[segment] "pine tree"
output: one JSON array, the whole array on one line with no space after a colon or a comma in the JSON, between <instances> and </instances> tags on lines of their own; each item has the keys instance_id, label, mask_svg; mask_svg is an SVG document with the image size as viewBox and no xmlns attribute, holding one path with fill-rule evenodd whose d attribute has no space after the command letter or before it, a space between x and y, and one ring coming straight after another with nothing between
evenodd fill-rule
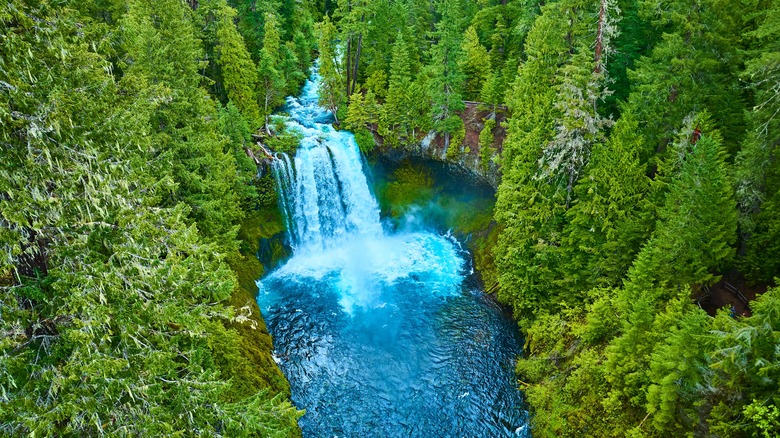
<instances>
[{"instance_id":1,"label":"pine tree","mask_svg":"<svg viewBox=\"0 0 780 438\"><path fill-rule=\"evenodd\" d=\"M335 26L326 15L322 22L317 26L318 42L320 57L319 73L322 78L319 95L320 105L327 108L331 111L338 122L338 110L346 101L341 70L341 64L336 46L337 30Z\"/></svg>"},{"instance_id":2,"label":"pine tree","mask_svg":"<svg viewBox=\"0 0 780 438\"><path fill-rule=\"evenodd\" d=\"M350 100L346 117L344 123L345 128L354 131L365 129L370 125L377 122L378 116L378 104L373 92L369 90L365 96L358 92L354 93Z\"/></svg>"},{"instance_id":3,"label":"pine tree","mask_svg":"<svg viewBox=\"0 0 780 438\"><path fill-rule=\"evenodd\" d=\"M595 145L589 162L575 189L577 200L567 212L568 223L565 229L563 243L567 249L565 257L568 261L560 287L583 290L587 290L599 284L618 285L633 261L641 245L649 236L650 226L642 216L644 199L650 189L650 179L646 176L645 167L639 161L639 151L642 146L641 137L637 134L638 125L636 120L628 110L616 124L607 143Z\"/></svg>"},{"instance_id":4,"label":"pine tree","mask_svg":"<svg viewBox=\"0 0 780 438\"><path fill-rule=\"evenodd\" d=\"M460 67L466 78L466 83L464 89L464 97L468 100L478 100L484 84L488 76L491 72L491 65L490 58L487 51L481 43L474 27L470 26L466 31L461 48L463 52L463 57L460 61Z\"/></svg>"},{"instance_id":5,"label":"pine tree","mask_svg":"<svg viewBox=\"0 0 780 438\"><path fill-rule=\"evenodd\" d=\"M497 149L494 146L494 135L493 131L495 128L496 124L495 120L487 119L484 122L483 128L479 136L479 143L481 163L483 170L488 170L490 167L491 161Z\"/></svg>"},{"instance_id":6,"label":"pine tree","mask_svg":"<svg viewBox=\"0 0 780 438\"><path fill-rule=\"evenodd\" d=\"M227 92L227 96L236 106L248 120L257 123L260 117L255 90L257 83L257 78L254 65L240 35L236 29L233 21L236 14L235 10L224 4L217 12L217 62L221 70L224 86Z\"/></svg>"},{"instance_id":7,"label":"pine tree","mask_svg":"<svg viewBox=\"0 0 780 438\"><path fill-rule=\"evenodd\" d=\"M258 65L259 82L262 88L260 104L264 118L264 124L266 131L270 133L269 122L269 118L274 109L284 103L284 92L286 85L285 80L280 72L282 55L281 50L281 36L277 28L277 22L276 18L273 14L268 13L265 18L263 44Z\"/></svg>"},{"instance_id":8,"label":"pine tree","mask_svg":"<svg viewBox=\"0 0 780 438\"><path fill-rule=\"evenodd\" d=\"M464 77L460 67L463 18L460 14L460 6L456 0L442 0L436 3L436 7L442 18L436 25L436 30L432 34L436 41L435 45L431 47L431 54L432 62L430 66L431 77L429 83L429 87L432 104L432 113L435 129L444 135L444 148L449 153L451 138L463 129L463 122L456 114L464 108L462 97ZM453 143L452 148L460 150L460 143Z\"/></svg>"},{"instance_id":9,"label":"pine tree","mask_svg":"<svg viewBox=\"0 0 780 438\"><path fill-rule=\"evenodd\" d=\"M653 48L651 53L639 59L628 75L632 85L628 105L637 117L646 143L642 156L643 161L654 159L656 154L663 152L670 142L674 141L674 131L690 112L706 110L710 112L724 137L724 146L727 152L733 153L745 130L743 94L737 85L735 71L740 62L737 40L727 36L739 34L741 25L733 19L741 14L733 13L733 5L712 0L698 2L694 9L689 1L667 0L662 2L643 2L641 15L663 31L661 39Z\"/></svg>"}]
</instances>

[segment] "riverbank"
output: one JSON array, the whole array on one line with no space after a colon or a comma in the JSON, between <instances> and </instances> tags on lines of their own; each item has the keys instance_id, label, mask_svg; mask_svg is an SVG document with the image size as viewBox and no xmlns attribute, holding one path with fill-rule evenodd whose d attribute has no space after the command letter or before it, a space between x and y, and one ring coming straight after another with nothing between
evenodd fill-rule
<instances>
[{"instance_id":1,"label":"riverbank","mask_svg":"<svg viewBox=\"0 0 780 438\"><path fill-rule=\"evenodd\" d=\"M283 220L276 206L268 205L261 209L248 212L241 223L238 236L241 242L239 258L228 261L238 280L238 285L233 291L227 304L235 308L237 313L246 316L247 321L227 323L228 328L236 331L240 340L238 350L245 360L246 365L234 370L235 397L244 397L266 390L275 396L290 399L290 385L273 358L273 341L256 301L258 290L256 280L265 274L265 268L257 257L261 239L268 239L284 231ZM301 431L296 422L289 423L290 437L301 437Z\"/></svg>"},{"instance_id":2,"label":"riverbank","mask_svg":"<svg viewBox=\"0 0 780 438\"><path fill-rule=\"evenodd\" d=\"M498 162L506 135L505 123L507 115L506 109L502 107L494 111L477 102L465 102L465 109L458 113L464 124L465 134L462 143L458 145L452 144L446 147L443 135L435 132L423 133L398 147L388 146L377 132L375 124L371 129L375 146L370 155L384 156L397 161L407 158L429 159L457 167L496 189L501 178ZM492 126L488 134L485 130L485 125Z\"/></svg>"}]
</instances>

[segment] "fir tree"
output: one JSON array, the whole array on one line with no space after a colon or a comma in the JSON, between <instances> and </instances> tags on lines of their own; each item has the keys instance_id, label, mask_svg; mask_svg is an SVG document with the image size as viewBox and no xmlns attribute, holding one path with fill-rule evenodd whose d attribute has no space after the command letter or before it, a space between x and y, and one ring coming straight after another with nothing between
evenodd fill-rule
<instances>
[{"instance_id":1,"label":"fir tree","mask_svg":"<svg viewBox=\"0 0 780 438\"><path fill-rule=\"evenodd\" d=\"M457 135L463 128L462 120L457 116L457 112L464 108L462 97L464 77L459 64L461 57L461 39L463 18L460 14L459 6L455 0L442 0L436 3L437 11L442 15L442 19L436 25L436 31L431 34L436 39L436 43L431 49L431 77L429 83L430 95L432 103L432 115L435 128L444 135L445 150L449 152L452 135ZM451 146L459 150L461 146L459 142Z\"/></svg>"},{"instance_id":2,"label":"fir tree","mask_svg":"<svg viewBox=\"0 0 780 438\"><path fill-rule=\"evenodd\" d=\"M270 13L266 15L265 22L263 44L258 65L259 82L262 88L261 97L261 106L266 132L270 133L269 122L269 118L274 109L284 103L284 92L286 85L284 78L280 72L282 54L281 51L281 37L277 27L276 17Z\"/></svg>"},{"instance_id":3,"label":"fir tree","mask_svg":"<svg viewBox=\"0 0 780 438\"><path fill-rule=\"evenodd\" d=\"M595 144L589 163L575 190L577 200L567 212L568 221L563 242L566 247L567 266L560 287L587 290L599 283L618 285L633 261L641 245L649 236L650 225L642 216L644 199L650 189L650 181L645 174L645 167L639 161L639 151L642 145L641 137L637 136L638 126L637 121L630 112L625 112L615 126L607 144Z\"/></svg>"},{"instance_id":4,"label":"fir tree","mask_svg":"<svg viewBox=\"0 0 780 438\"><path fill-rule=\"evenodd\" d=\"M322 79L319 95L320 104L330 110L338 123L338 110L346 101L342 84L341 64L335 43L337 34L337 29L327 16L319 25L317 29L318 35L318 44L320 56L319 61L319 73Z\"/></svg>"},{"instance_id":5,"label":"fir tree","mask_svg":"<svg viewBox=\"0 0 780 438\"><path fill-rule=\"evenodd\" d=\"M240 35L233 24L233 20L236 14L235 10L224 4L217 12L217 61L221 70L223 83L227 93L227 97L231 100L247 119L257 123L260 117L255 92L257 81L254 65Z\"/></svg>"},{"instance_id":6,"label":"fir tree","mask_svg":"<svg viewBox=\"0 0 780 438\"><path fill-rule=\"evenodd\" d=\"M464 89L464 97L469 100L475 100L479 99L483 86L491 72L491 67L490 58L486 49L480 43L478 36L474 27L470 26L466 31L461 48L463 52L463 58L460 62L460 67L466 78L466 83Z\"/></svg>"}]
</instances>

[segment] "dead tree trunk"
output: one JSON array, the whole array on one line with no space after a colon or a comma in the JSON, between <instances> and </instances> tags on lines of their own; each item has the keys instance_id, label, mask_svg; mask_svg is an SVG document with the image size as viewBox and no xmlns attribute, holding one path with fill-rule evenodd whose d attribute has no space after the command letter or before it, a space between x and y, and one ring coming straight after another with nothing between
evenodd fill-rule
<instances>
[{"instance_id":1,"label":"dead tree trunk","mask_svg":"<svg viewBox=\"0 0 780 438\"><path fill-rule=\"evenodd\" d=\"M595 55L594 59L595 63L594 73L601 73L603 68L602 60L604 48L604 32L606 13L606 0L601 0L600 3L599 15L595 49Z\"/></svg>"}]
</instances>

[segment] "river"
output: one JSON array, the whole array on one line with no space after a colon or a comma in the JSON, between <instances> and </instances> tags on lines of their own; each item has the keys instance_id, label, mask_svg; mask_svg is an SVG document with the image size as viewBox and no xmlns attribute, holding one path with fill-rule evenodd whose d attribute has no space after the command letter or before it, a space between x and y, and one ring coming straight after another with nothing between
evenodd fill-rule
<instances>
[{"instance_id":1,"label":"river","mask_svg":"<svg viewBox=\"0 0 780 438\"><path fill-rule=\"evenodd\" d=\"M290 383L293 403L307 413L298 421L305 437L478 437L530 436L522 397L513 373L514 361L522 348L516 325L475 283L469 255L452 235L414 220L415 227L395 227L383 220L367 175L369 171L351 133L332 129L330 114L317 105L318 75L314 69L299 98L288 98L286 110L290 115L287 125L304 135L295 157L281 156L273 163L293 256L281 266L257 282L260 290L257 300L274 340L274 356Z\"/></svg>"}]
</instances>

